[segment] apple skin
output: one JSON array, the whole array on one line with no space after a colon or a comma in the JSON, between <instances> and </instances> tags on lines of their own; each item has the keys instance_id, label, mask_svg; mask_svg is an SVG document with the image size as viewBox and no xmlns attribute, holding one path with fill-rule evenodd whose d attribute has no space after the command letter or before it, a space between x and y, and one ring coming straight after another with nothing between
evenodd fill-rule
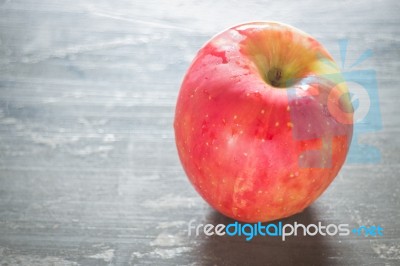
<instances>
[{"instance_id":1,"label":"apple skin","mask_svg":"<svg viewBox=\"0 0 400 266\"><path fill-rule=\"evenodd\" d=\"M290 26L275 22L250 22L233 27L215 36L202 47L194 59L184 78L177 101L174 124L176 145L181 162L190 181L201 196L214 208L226 216L245 222L264 222L287 217L302 211L320 196L337 175L345 160L351 141L353 129L353 110L347 88L333 59L320 43L307 34Z\"/></svg>"}]
</instances>

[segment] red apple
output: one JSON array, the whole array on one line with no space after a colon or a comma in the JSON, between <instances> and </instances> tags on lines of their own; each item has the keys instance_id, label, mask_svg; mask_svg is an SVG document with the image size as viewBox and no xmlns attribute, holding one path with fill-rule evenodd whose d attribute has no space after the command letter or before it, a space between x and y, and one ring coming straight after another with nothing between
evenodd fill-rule
<instances>
[{"instance_id":1,"label":"red apple","mask_svg":"<svg viewBox=\"0 0 400 266\"><path fill-rule=\"evenodd\" d=\"M198 193L214 208L229 217L246 222L268 221L283 218L300 212L316 200L335 178L344 162L351 142L353 127L353 110L347 88L336 64L324 47L309 35L288 25L272 22L252 22L233 27L215 36L202 47L193 61L184 78L177 101L174 124L177 149L186 174Z\"/></svg>"}]
</instances>

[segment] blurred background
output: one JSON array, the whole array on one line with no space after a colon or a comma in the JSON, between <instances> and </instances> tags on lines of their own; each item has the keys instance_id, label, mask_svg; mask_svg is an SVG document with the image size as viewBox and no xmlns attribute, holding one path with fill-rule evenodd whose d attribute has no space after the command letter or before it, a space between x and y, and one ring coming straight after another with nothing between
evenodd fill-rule
<instances>
[{"instance_id":1,"label":"blurred background","mask_svg":"<svg viewBox=\"0 0 400 266\"><path fill-rule=\"evenodd\" d=\"M400 260L399 174L400 126L398 102L400 77L400 3L394 0L382 1L144 1L105 0L59 1L0 0L0 264L5 265L292 265L397 265ZM331 186L317 202L300 214L284 220L288 223L347 223L353 226L380 224L384 229L384 237L293 237L284 242L271 237L258 237L247 243L243 237L196 237L187 235L188 222L193 219L198 223L229 223L233 221L213 211L197 194L187 180L177 156L172 126L175 102L183 76L197 50L213 35L233 25L251 20L276 20L298 27L317 38L347 71L366 69L376 71L382 129L361 135L358 141L375 147L381 152L380 162L371 163L347 163ZM348 41L347 54L344 63L340 55L339 42L342 38ZM374 56L353 67L349 67L369 48Z\"/></svg>"}]
</instances>

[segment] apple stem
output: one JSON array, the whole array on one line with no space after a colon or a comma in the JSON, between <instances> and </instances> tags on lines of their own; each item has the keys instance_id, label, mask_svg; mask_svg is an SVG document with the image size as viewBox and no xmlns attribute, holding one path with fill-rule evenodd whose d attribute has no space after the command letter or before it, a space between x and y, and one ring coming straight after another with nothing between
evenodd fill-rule
<instances>
[{"instance_id":1,"label":"apple stem","mask_svg":"<svg viewBox=\"0 0 400 266\"><path fill-rule=\"evenodd\" d=\"M278 68L274 67L270 69L267 74L267 78L270 84L275 87L281 87L282 70Z\"/></svg>"}]
</instances>

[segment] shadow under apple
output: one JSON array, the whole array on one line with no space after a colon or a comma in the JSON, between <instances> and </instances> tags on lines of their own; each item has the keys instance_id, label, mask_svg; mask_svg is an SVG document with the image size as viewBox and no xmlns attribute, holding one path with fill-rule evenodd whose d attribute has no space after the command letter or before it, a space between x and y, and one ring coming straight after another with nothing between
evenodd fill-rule
<instances>
[{"instance_id":1,"label":"shadow under apple","mask_svg":"<svg viewBox=\"0 0 400 266\"><path fill-rule=\"evenodd\" d=\"M283 242L281 236L256 236L249 241L246 241L246 236L230 236L226 235L220 236L215 235L208 237L203 234L199 236L198 242L199 246L193 253L194 257L199 257L199 261L204 265L322 265L327 263L327 249L329 249L329 241L323 239L324 237L318 234L314 236L304 236L301 229L296 236L289 236ZM301 213L282 220L282 224L294 224L294 222L300 223L306 226L310 224L318 224L318 217L312 205L306 209ZM227 225L236 221L224 216L210 208L210 212L203 222L205 224L209 223L214 225L221 224ZM280 221L271 222L276 224ZM269 223L263 223L264 226Z\"/></svg>"}]
</instances>

